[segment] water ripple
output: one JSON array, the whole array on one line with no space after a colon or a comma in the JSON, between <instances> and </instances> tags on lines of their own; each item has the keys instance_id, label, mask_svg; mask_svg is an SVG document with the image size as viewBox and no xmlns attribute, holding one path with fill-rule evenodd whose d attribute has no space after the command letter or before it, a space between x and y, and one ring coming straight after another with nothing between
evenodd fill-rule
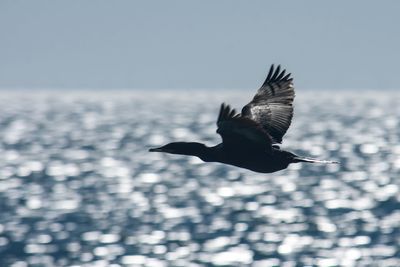
<instances>
[{"instance_id":1,"label":"water ripple","mask_svg":"<svg viewBox=\"0 0 400 267\"><path fill-rule=\"evenodd\" d=\"M172 141L202 141L210 145L220 141L215 132L215 121L219 104L224 101L239 107L248 101L248 94L236 92L111 92L61 93L1 94L0 99L0 153L0 266L257 266L400 266L400 212L399 205L400 133L399 129L400 95L394 92L385 94L350 92L341 94L329 92L302 92L296 100L294 121L282 146L299 154L341 161L341 165L292 165L286 170L272 174L260 174L216 163L204 163L194 158L146 152L148 148Z\"/></svg>"}]
</instances>

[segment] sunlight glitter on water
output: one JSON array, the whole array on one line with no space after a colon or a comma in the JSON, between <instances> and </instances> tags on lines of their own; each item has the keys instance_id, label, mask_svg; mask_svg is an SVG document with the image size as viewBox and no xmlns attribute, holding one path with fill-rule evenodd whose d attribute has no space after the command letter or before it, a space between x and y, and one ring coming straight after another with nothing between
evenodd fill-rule
<instances>
[{"instance_id":1,"label":"sunlight glitter on water","mask_svg":"<svg viewBox=\"0 0 400 267\"><path fill-rule=\"evenodd\" d=\"M400 266L399 190L400 120L400 95L396 93L381 94L349 92L332 97L330 92L298 92L293 123L283 144L284 148L302 155L341 161L341 165L292 165L286 170L272 174L260 174L216 163L203 163L195 158L146 152L151 147L174 141L200 141L212 146L220 141L215 132L215 121L220 102L227 102L238 108L248 102L250 92L187 92L167 92L154 94L138 92L67 94L61 93L22 95L4 94L0 96L0 132L2 142L0 148L0 266L192 266L359 266Z\"/></svg>"}]
</instances>

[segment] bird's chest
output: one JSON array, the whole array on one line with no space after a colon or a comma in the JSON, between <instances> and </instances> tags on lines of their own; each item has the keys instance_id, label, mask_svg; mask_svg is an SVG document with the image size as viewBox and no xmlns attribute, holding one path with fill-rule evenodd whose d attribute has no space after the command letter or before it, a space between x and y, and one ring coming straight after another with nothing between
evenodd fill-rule
<instances>
[{"instance_id":1,"label":"bird's chest","mask_svg":"<svg viewBox=\"0 0 400 267\"><path fill-rule=\"evenodd\" d=\"M246 151L237 152L227 151L222 154L219 161L223 163L228 164L247 169L258 172L267 173L274 172L286 168L287 164L278 160L277 158L270 154L266 153L246 153Z\"/></svg>"}]
</instances>

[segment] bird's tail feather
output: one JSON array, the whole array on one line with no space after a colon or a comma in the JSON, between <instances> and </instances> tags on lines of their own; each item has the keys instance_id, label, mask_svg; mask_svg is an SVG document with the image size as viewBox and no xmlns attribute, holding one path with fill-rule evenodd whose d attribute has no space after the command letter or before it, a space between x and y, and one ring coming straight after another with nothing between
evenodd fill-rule
<instances>
[{"instance_id":1,"label":"bird's tail feather","mask_svg":"<svg viewBox=\"0 0 400 267\"><path fill-rule=\"evenodd\" d=\"M295 156L293 159L295 163L298 162L316 163L329 164L339 164L339 162L338 161L322 160L310 158Z\"/></svg>"}]
</instances>

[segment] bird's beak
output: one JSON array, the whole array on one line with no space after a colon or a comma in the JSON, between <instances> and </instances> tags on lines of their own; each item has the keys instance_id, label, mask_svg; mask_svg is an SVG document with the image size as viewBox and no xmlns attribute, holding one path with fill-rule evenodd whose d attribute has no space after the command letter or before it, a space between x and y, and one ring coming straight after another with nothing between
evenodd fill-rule
<instances>
[{"instance_id":1,"label":"bird's beak","mask_svg":"<svg viewBox=\"0 0 400 267\"><path fill-rule=\"evenodd\" d=\"M159 152L170 153L174 153L174 150L162 147L158 147L160 148L153 148L149 149L149 152Z\"/></svg>"},{"instance_id":2,"label":"bird's beak","mask_svg":"<svg viewBox=\"0 0 400 267\"><path fill-rule=\"evenodd\" d=\"M162 148L152 148L148 150L150 151L148 152L164 152Z\"/></svg>"}]
</instances>

